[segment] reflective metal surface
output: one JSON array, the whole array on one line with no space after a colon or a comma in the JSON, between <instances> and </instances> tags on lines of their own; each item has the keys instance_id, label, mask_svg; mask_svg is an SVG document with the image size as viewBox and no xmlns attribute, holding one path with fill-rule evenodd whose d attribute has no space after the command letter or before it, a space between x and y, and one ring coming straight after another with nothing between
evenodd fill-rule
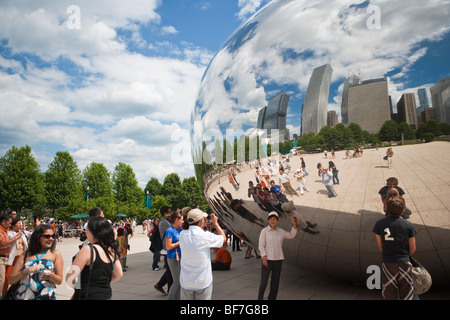
<instances>
[{"instance_id":1,"label":"reflective metal surface","mask_svg":"<svg viewBox=\"0 0 450 320\"><path fill-rule=\"evenodd\" d=\"M281 159L278 154L267 157L268 148L280 152L279 143L310 132L316 133L327 124L327 111L335 111L340 122L355 122L371 134L396 112L396 105L403 93L414 92L417 98L417 89L430 87L448 74L448 60L444 56L449 41L448 6L445 1L424 2L411 0L406 7L405 1L323 1L281 0L271 2L234 32L218 51L203 77L192 119L192 138L195 170L211 208L229 228L252 246L257 247L260 231L267 223L267 214L248 194L248 181L269 183L272 178L279 184L276 176ZM290 230L290 216L302 214L305 218L320 220L318 236L300 231L294 240L285 241L284 250L286 258L304 268L352 281L366 281L368 265L381 265L381 256L376 246L372 229L375 221L383 216L377 207L378 214L364 216L364 202L359 210L347 212L335 208L333 202L326 202L326 206L306 196L288 198L294 202L296 213L288 213L280 219L279 226ZM445 247L446 252L427 248L430 267L436 276L435 283L449 284L450 262L445 256L450 249ZM296 186L294 172L300 165L299 156L293 156L289 176ZM318 182L316 163L309 163L309 183ZM255 166L270 171L268 179L256 176ZM379 200L377 190L373 190L374 203ZM420 17L423 23L413 23L415 17Z\"/></svg>"}]
</instances>

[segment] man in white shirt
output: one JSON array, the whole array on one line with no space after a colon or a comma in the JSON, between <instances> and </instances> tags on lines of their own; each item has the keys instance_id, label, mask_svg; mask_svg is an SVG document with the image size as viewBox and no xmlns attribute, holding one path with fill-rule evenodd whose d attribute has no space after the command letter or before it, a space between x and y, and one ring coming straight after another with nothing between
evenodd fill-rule
<instances>
[{"instance_id":1,"label":"man in white shirt","mask_svg":"<svg viewBox=\"0 0 450 320\"><path fill-rule=\"evenodd\" d=\"M322 178L322 182L323 182L329 194L328 195L329 198L333 197L337 197L337 194L334 188L333 183L333 175L332 171L328 170L328 171L322 167L320 163L318 165L318 169L320 174Z\"/></svg>"},{"instance_id":2,"label":"man in white shirt","mask_svg":"<svg viewBox=\"0 0 450 320\"><path fill-rule=\"evenodd\" d=\"M284 170L280 168L278 176L279 182L283 187L285 190L291 194L295 194L296 196L300 196L299 195L295 189L291 186L291 183L288 174L284 172Z\"/></svg>"},{"instance_id":3,"label":"man in white shirt","mask_svg":"<svg viewBox=\"0 0 450 320\"><path fill-rule=\"evenodd\" d=\"M258 300L263 300L264 294L270 274L272 272L270 290L268 300L276 300L280 278L282 265L284 258L282 247L284 239L292 239L296 236L298 229L298 222L294 216L291 220L292 228L290 232L288 232L280 228L276 228L279 218L278 214L274 210L268 214L269 225L263 229L260 234L258 246L262 260L261 279L258 296Z\"/></svg>"},{"instance_id":4,"label":"man in white shirt","mask_svg":"<svg viewBox=\"0 0 450 320\"><path fill-rule=\"evenodd\" d=\"M211 213L211 220L213 227L217 230L217 235L204 230L207 220L207 214L199 209L191 209L187 215L187 221L190 227L180 233L181 264L180 279L181 289L180 296L180 300L211 300L212 292L212 272L210 252L210 248L220 248L227 239L222 229L219 225L217 216Z\"/></svg>"}]
</instances>

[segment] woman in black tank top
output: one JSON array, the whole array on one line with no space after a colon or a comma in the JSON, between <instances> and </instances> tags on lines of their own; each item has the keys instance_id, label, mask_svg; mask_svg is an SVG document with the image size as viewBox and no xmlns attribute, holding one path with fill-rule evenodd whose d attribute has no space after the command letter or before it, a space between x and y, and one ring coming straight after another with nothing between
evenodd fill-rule
<instances>
[{"instance_id":1,"label":"woman in black tank top","mask_svg":"<svg viewBox=\"0 0 450 320\"><path fill-rule=\"evenodd\" d=\"M103 217L91 217L88 222L86 235L90 243L82 247L74 261L66 277L67 283L71 284L70 280L76 278L81 270L81 290L80 299L97 300L107 300L112 298L111 282L112 283L120 279L123 275L118 253L117 242L115 241L113 228L109 222ZM73 274L72 270L76 271Z\"/></svg>"}]
</instances>

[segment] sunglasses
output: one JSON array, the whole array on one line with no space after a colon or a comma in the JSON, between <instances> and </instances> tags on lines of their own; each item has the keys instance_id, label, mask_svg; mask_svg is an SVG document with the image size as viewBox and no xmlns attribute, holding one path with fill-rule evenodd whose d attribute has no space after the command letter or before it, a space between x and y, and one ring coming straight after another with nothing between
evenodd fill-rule
<instances>
[{"instance_id":1,"label":"sunglasses","mask_svg":"<svg viewBox=\"0 0 450 320\"><path fill-rule=\"evenodd\" d=\"M53 234L49 235L51 234L48 234L40 236L42 237L48 240L48 239L53 238L51 239L55 239L56 236Z\"/></svg>"}]
</instances>

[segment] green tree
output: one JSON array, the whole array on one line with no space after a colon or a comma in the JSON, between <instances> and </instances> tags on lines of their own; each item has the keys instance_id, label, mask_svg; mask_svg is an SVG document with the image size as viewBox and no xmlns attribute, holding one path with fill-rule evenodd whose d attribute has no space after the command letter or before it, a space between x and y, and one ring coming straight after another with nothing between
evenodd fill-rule
<instances>
[{"instance_id":1,"label":"green tree","mask_svg":"<svg viewBox=\"0 0 450 320\"><path fill-rule=\"evenodd\" d=\"M138 182L134 172L131 166L120 162L116 166L112 176L113 188L114 194L117 201L123 204L131 204L142 205L144 198L144 193L142 189L138 186Z\"/></svg>"},{"instance_id":2,"label":"green tree","mask_svg":"<svg viewBox=\"0 0 450 320\"><path fill-rule=\"evenodd\" d=\"M400 140L401 140L403 133L403 138L406 140L411 140L415 138L416 134L416 132L412 129L410 125L405 122L403 122L398 125L398 135L397 139Z\"/></svg>"},{"instance_id":3,"label":"green tree","mask_svg":"<svg viewBox=\"0 0 450 320\"><path fill-rule=\"evenodd\" d=\"M185 202L184 206L200 205L201 209L205 211L208 209L208 205L205 198L204 199L203 193L196 180L195 177L184 178L181 186L183 194L185 198Z\"/></svg>"},{"instance_id":4,"label":"green tree","mask_svg":"<svg viewBox=\"0 0 450 320\"><path fill-rule=\"evenodd\" d=\"M162 185L159 180L153 177L148 181L148 182L145 188L144 189L144 193L146 193L148 191L151 196L160 195L162 194Z\"/></svg>"},{"instance_id":5,"label":"green tree","mask_svg":"<svg viewBox=\"0 0 450 320\"><path fill-rule=\"evenodd\" d=\"M83 192L87 192L86 191L89 186L89 198L93 199L101 197L110 197L112 193L113 189L110 172L107 169L104 164L100 163L93 162L83 170L82 184L83 188Z\"/></svg>"},{"instance_id":6,"label":"green tree","mask_svg":"<svg viewBox=\"0 0 450 320\"><path fill-rule=\"evenodd\" d=\"M153 218L157 217L162 218L160 212L160 208L164 206L172 206L172 205L168 199L167 199L162 195L157 195L153 197L152 198L152 208L150 211L150 217Z\"/></svg>"},{"instance_id":7,"label":"green tree","mask_svg":"<svg viewBox=\"0 0 450 320\"><path fill-rule=\"evenodd\" d=\"M163 184L162 190L163 190L162 194L171 204L174 209L178 208L182 208L187 205L186 202L186 197L183 192L181 183L181 179L177 173L169 173L165 178Z\"/></svg>"},{"instance_id":8,"label":"green tree","mask_svg":"<svg viewBox=\"0 0 450 320\"><path fill-rule=\"evenodd\" d=\"M57 208L68 205L69 201L82 196L81 187L81 172L78 167L77 164L69 152L57 152L53 161L49 164L48 169L44 174L45 186L45 194L47 201L47 206L52 209L54 213Z\"/></svg>"},{"instance_id":9,"label":"green tree","mask_svg":"<svg viewBox=\"0 0 450 320\"><path fill-rule=\"evenodd\" d=\"M4 156L0 158L0 205L2 210L14 210L20 213L23 208L32 209L42 208L45 203L44 188L44 181L43 176L40 171L39 165L32 155L32 147L28 146L18 148L14 146L6 152Z\"/></svg>"},{"instance_id":10,"label":"green tree","mask_svg":"<svg viewBox=\"0 0 450 320\"><path fill-rule=\"evenodd\" d=\"M450 135L450 124L445 122L441 122L443 123L439 123L439 128L441 132L441 134L446 135Z\"/></svg>"},{"instance_id":11,"label":"green tree","mask_svg":"<svg viewBox=\"0 0 450 320\"><path fill-rule=\"evenodd\" d=\"M379 138L384 141L393 141L397 140L398 134L398 124L393 120L387 120L382 126L379 133Z\"/></svg>"},{"instance_id":12,"label":"green tree","mask_svg":"<svg viewBox=\"0 0 450 320\"><path fill-rule=\"evenodd\" d=\"M332 149L336 149L339 143L338 138L337 131L327 125L320 130L319 135L323 136L324 143L321 147L330 150Z\"/></svg>"},{"instance_id":13,"label":"green tree","mask_svg":"<svg viewBox=\"0 0 450 320\"><path fill-rule=\"evenodd\" d=\"M355 123L350 123L348 127L351 131L353 136L353 140L354 140L356 144L361 144L364 140L363 136L363 132L360 126L361 125L359 125Z\"/></svg>"}]
</instances>

